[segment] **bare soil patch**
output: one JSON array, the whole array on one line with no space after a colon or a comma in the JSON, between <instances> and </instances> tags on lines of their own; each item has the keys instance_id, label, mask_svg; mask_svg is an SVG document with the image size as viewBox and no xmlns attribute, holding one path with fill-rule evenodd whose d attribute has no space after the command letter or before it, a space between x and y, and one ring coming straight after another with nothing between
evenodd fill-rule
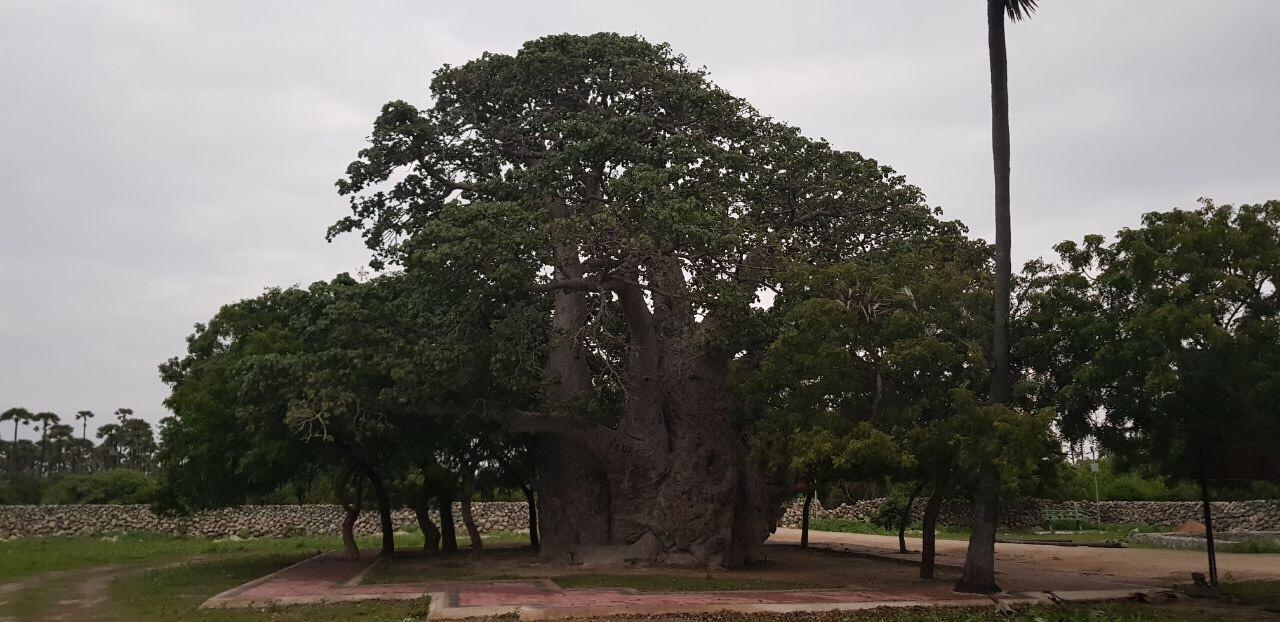
<instances>
[{"instance_id":1,"label":"bare soil patch","mask_svg":"<svg viewBox=\"0 0 1280 622\"><path fill-rule=\"evenodd\" d=\"M434 581L551 579L563 587L623 587L647 591L707 591L840 588L867 588L872 589L917 588L952 584L959 574L949 567L939 568L939 579L931 581L919 579L916 565L823 548L804 549L792 544L772 544L765 547L763 559L743 567L729 570L640 565L598 567L547 563L538 559L536 552L526 548L490 548L447 557L414 555L379 561L363 578L362 584L392 584Z\"/></svg>"}]
</instances>

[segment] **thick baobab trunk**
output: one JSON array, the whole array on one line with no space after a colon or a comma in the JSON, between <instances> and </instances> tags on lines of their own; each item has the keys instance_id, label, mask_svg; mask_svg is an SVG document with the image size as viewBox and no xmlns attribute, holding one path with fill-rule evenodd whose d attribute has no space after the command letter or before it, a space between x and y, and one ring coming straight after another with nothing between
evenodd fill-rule
<instances>
[{"instance_id":1,"label":"thick baobab trunk","mask_svg":"<svg viewBox=\"0 0 1280 622\"><path fill-rule=\"evenodd\" d=\"M629 561L710 566L738 566L750 560L775 526L788 489L779 482L770 483L746 461L745 454L718 401L725 395L722 386L709 387L702 380L690 380L686 369L680 391L663 391L657 382L633 388L618 429L599 431L583 439L551 438L540 448L540 479L539 502L543 556L555 559L609 562Z\"/></svg>"},{"instance_id":2,"label":"thick baobab trunk","mask_svg":"<svg viewBox=\"0 0 1280 622\"><path fill-rule=\"evenodd\" d=\"M906 554L909 552L906 545L905 536L906 531L911 519L913 506L916 499L923 488L925 482L921 481L915 487L910 494L907 500L899 521L898 533L899 553Z\"/></svg>"},{"instance_id":3,"label":"thick baobab trunk","mask_svg":"<svg viewBox=\"0 0 1280 622\"><path fill-rule=\"evenodd\" d=\"M460 509L464 526L468 533L471 548L482 549L482 540L472 514L472 497L474 492L475 476L475 468L469 465L464 468L462 476L462 484L460 502Z\"/></svg>"},{"instance_id":4,"label":"thick baobab trunk","mask_svg":"<svg viewBox=\"0 0 1280 622\"><path fill-rule=\"evenodd\" d=\"M801 548L808 548L810 518L812 502L814 498L814 492L813 487L809 486L806 492L802 508L802 519L801 523L802 531L800 544Z\"/></svg>"},{"instance_id":5,"label":"thick baobab trunk","mask_svg":"<svg viewBox=\"0 0 1280 622\"><path fill-rule=\"evenodd\" d=\"M926 503L922 519L922 546L921 550L920 579L934 579L936 567L936 531L937 521L946 492L946 479L939 479L935 484L934 489Z\"/></svg>"},{"instance_id":6,"label":"thick baobab trunk","mask_svg":"<svg viewBox=\"0 0 1280 622\"><path fill-rule=\"evenodd\" d=\"M530 546L535 551L540 549L540 544L537 501L534 490L528 486L520 486L525 497L528 514L528 527Z\"/></svg>"},{"instance_id":7,"label":"thick baobab trunk","mask_svg":"<svg viewBox=\"0 0 1280 622\"><path fill-rule=\"evenodd\" d=\"M382 477L375 472L371 472L368 476L375 495L375 499L378 507L381 535L381 555L388 557L393 557L395 553L394 530L391 513L390 501Z\"/></svg>"},{"instance_id":8,"label":"thick baobab trunk","mask_svg":"<svg viewBox=\"0 0 1280 622\"><path fill-rule=\"evenodd\" d=\"M549 288L555 295L548 373L554 383L552 405L572 412L578 404L598 396L582 335L591 317L586 292L594 292L593 304L616 300L616 307L600 305L601 311L617 308L626 326L625 366L615 379L623 385L623 404L615 427L552 435L539 449L539 502L542 515L542 555L547 558L607 562L631 561L709 566L737 566L751 559L777 523L787 488L771 484L746 460L746 451L729 419L727 367L731 355L709 345L717 317L696 318L680 260L670 253L646 257L643 267L623 265L590 275L581 260L581 249L566 243L554 247L555 268ZM590 202L605 202L602 167L584 170L584 198ZM553 220L569 217L574 207L564 200L551 200L548 211Z\"/></svg>"}]
</instances>

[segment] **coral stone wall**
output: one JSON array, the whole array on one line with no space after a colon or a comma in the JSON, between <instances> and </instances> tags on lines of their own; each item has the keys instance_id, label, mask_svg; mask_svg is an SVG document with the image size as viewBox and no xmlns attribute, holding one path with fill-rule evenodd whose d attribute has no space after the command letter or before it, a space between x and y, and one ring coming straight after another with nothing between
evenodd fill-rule
<instances>
[{"instance_id":1,"label":"coral stone wall","mask_svg":"<svg viewBox=\"0 0 1280 622\"><path fill-rule=\"evenodd\" d=\"M343 512L336 505L273 505L247 506L204 512L182 517L155 516L145 505L101 505L39 506L0 506L0 537L64 535L95 535L132 531L208 537L273 537L306 534L338 534ZM1043 509L1076 509L1093 518L1100 511L1103 523L1139 523L1170 527L1202 517L1198 502L1155 502L1121 501L1104 502L1028 500L1004 506L1001 522L1010 529L1040 526ZM1238 501L1213 503L1215 528L1225 531L1280 531L1280 501ZM473 515L481 532L516 531L528 528L527 505L519 502L474 502ZM874 518L882 501L875 498L827 509L815 502L812 514L814 518L843 519L868 522ZM961 502L946 502L940 519L943 524L962 526L968 523L968 504ZM377 515L366 511L355 526L358 534L375 534L378 530ZM798 499L788 507L779 524L788 527L799 527L801 506ZM392 517L397 530L417 527L411 510L397 510ZM453 508L460 537L464 535L458 504ZM924 504L922 499L913 507L915 520L920 520Z\"/></svg>"},{"instance_id":2,"label":"coral stone wall","mask_svg":"<svg viewBox=\"0 0 1280 622\"><path fill-rule=\"evenodd\" d=\"M13 505L0 507L0 536L95 535L128 531L209 537L272 537L307 534L339 534L344 511L337 505L270 505L246 506L203 512L181 517L158 516L142 505ZM513 531L528 529L527 504L517 502L473 503L472 513L480 532ZM377 513L365 512L356 523L357 534L374 534L378 532ZM418 526L413 511L403 509L393 512L393 522L398 530ZM453 505L459 536L466 537L458 504ZM433 513L432 518L438 523L438 517Z\"/></svg>"},{"instance_id":3,"label":"coral stone wall","mask_svg":"<svg viewBox=\"0 0 1280 622\"><path fill-rule=\"evenodd\" d=\"M1057 501L1033 499L1004 505L1001 509L1001 523L1008 528L1025 528L1043 525L1042 511L1047 509L1078 510L1090 517L1100 516L1101 521L1108 524L1137 523L1168 527L1175 527L1187 521L1202 520L1202 511L1200 502L1109 501L1097 503L1089 501ZM1233 501L1212 503L1214 527L1226 531L1280 531L1280 501ZM812 518L841 519L870 522L876 515L883 500L871 499L824 509L816 500L811 512ZM945 502L939 520L946 525L963 526L969 523L970 507L966 502ZM796 500L789 506L780 522L783 527L800 527L802 500ZM919 499L913 507L913 521L921 521L925 500Z\"/></svg>"}]
</instances>

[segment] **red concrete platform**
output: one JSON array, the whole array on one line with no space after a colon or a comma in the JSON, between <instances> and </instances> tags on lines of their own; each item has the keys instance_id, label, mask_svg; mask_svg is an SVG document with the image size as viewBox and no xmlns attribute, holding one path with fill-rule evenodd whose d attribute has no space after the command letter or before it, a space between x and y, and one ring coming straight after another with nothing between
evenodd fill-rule
<instances>
[{"instance_id":1,"label":"red concrete platform","mask_svg":"<svg viewBox=\"0 0 1280 622\"><path fill-rule=\"evenodd\" d=\"M430 596L429 619L448 619L517 614L521 620L544 620L571 617L599 617L622 614L665 614L727 611L749 613L869 609L878 607L994 605L996 600L1007 603L1048 603L1052 602L1119 599L1129 597L1136 590L1126 589L1061 592L1022 592L991 597L957 594L942 586L899 591L866 589L770 590L707 592L646 593L628 589L562 589L551 580L495 581L444 581L398 584L365 585L360 582L374 563L374 559L346 560L326 555L320 555L207 599L202 608L264 607L274 605L309 605L367 600L411 600Z\"/></svg>"}]
</instances>

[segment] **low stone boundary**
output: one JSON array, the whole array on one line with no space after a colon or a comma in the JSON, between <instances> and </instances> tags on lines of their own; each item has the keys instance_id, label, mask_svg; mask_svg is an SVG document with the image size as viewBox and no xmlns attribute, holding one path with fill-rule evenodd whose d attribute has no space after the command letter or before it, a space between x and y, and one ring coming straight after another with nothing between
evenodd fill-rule
<instances>
[{"instance_id":1,"label":"low stone boundary","mask_svg":"<svg viewBox=\"0 0 1280 622\"><path fill-rule=\"evenodd\" d=\"M251 505L196 513L189 516L172 517L156 515L143 505L20 505L0 506L0 536L98 535L125 532L145 532L207 537L279 537L297 535L326 535L339 533L344 512L339 505ZM481 533L528 529L527 504L520 502L473 503L472 514ZM356 523L355 530L358 535L376 534L379 530L378 514L365 511ZM402 509L393 513L393 523L397 530L418 527L412 510ZM455 503L453 511L460 537L465 537L459 505ZM438 517L433 511L432 518L438 523Z\"/></svg>"},{"instance_id":2,"label":"low stone boundary","mask_svg":"<svg viewBox=\"0 0 1280 622\"><path fill-rule=\"evenodd\" d=\"M1200 502L1109 501L1097 503L1088 501L1060 501L1030 499L1006 504L1001 510L1001 524L1007 528L1032 528L1043 525L1042 512L1047 509L1078 510L1092 519L1098 515L1105 524L1145 524L1163 527L1175 527L1185 522L1202 520L1202 511ZM1220 502L1212 503L1214 526L1225 531L1280 531L1280 500ZM837 519L870 522L876 517L883 499L869 499L826 509L815 499L811 514L812 518ZM947 501L943 505L939 521L945 525L964 526L970 522L970 504L966 501ZM801 520L802 499L797 499L788 506L780 522L782 526L799 528ZM918 499L913 508L913 521L921 521L923 513L924 499Z\"/></svg>"},{"instance_id":3,"label":"low stone boundary","mask_svg":"<svg viewBox=\"0 0 1280 622\"><path fill-rule=\"evenodd\" d=\"M1176 533L1136 533L1129 536L1130 542L1181 550L1207 550L1207 540L1201 536ZM1238 532L1229 531L1215 533L1215 547L1222 552L1230 552L1234 546L1252 541L1269 541L1280 543L1280 532Z\"/></svg>"},{"instance_id":4,"label":"low stone boundary","mask_svg":"<svg viewBox=\"0 0 1280 622\"><path fill-rule=\"evenodd\" d=\"M181 517L157 516L143 505L93 505L43 506L15 505L0 507L0 537L63 535L95 535L134 531L210 537L273 537L308 534L321 535L339 533L343 512L337 505L255 505L203 512ZM1001 522L1008 528L1039 527L1043 509L1078 510L1091 517L1099 511L1104 524L1138 523L1170 528L1200 518L1200 505L1195 502L1103 502L1029 500L1005 505ZM1280 501L1214 502L1214 526L1223 531L1280 531ZM521 502L474 502L473 515L481 532L514 531L528 528L527 505ZM812 517L870 522L876 515L883 500L873 499L826 509L815 500ZM962 526L968 523L969 505L963 501L945 503L940 520L944 524ZM378 533L377 515L366 511L357 522L356 532L363 535ZM401 509L392 514L396 530L416 527L416 518L411 510ZM801 503L798 499L787 508L779 525L799 528ZM922 499L914 507L915 521L921 518L924 504ZM454 514L461 535L460 508L455 504Z\"/></svg>"}]
</instances>

